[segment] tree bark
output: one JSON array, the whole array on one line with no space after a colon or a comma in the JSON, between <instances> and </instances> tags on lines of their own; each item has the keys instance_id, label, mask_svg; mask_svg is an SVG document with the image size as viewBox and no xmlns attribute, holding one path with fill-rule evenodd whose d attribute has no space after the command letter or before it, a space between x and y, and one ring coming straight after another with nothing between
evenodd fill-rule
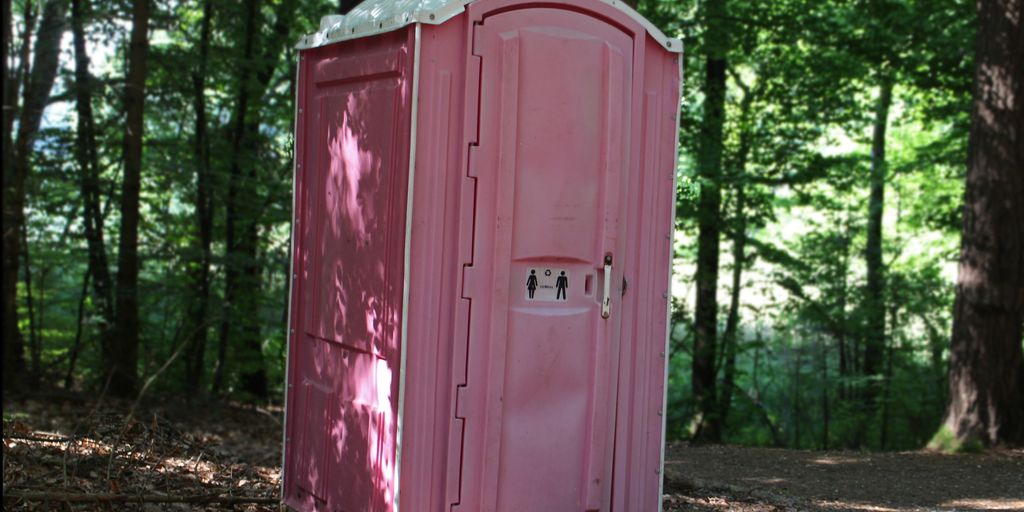
<instances>
[{"instance_id":1,"label":"tree bark","mask_svg":"<svg viewBox=\"0 0 1024 512\"><path fill-rule=\"evenodd\" d=\"M754 92L737 77L733 77L744 94L740 106L740 125L739 145L736 156L732 180L735 191L735 209L733 221L733 263L730 302L722 343L725 357L722 385L719 398L718 411L720 427L723 432L726 428L735 385L736 362L739 324L739 306L742 288L742 276L745 263L745 247L747 238L746 205L746 166L751 144L750 114L751 106L759 88Z\"/></svg>"},{"instance_id":2,"label":"tree bark","mask_svg":"<svg viewBox=\"0 0 1024 512\"><path fill-rule=\"evenodd\" d=\"M867 276L865 295L865 317L863 375L869 379L862 396L863 402L856 443L861 444L865 441L867 425L872 422L880 387L881 368L885 343L885 290L883 252L883 225L886 172L886 135L893 85L891 79L880 69L881 79L874 119L871 155L870 191L868 211L867 238L865 253Z\"/></svg>"},{"instance_id":3,"label":"tree bark","mask_svg":"<svg viewBox=\"0 0 1024 512\"><path fill-rule=\"evenodd\" d=\"M722 343L725 356L722 384L719 399L719 420L722 431L726 429L735 383L736 362L739 324L739 306L742 287L742 275L745 262L746 224L745 215L745 197L744 184L737 184L736 199L736 222L735 233L733 237L733 256L732 285L729 308Z\"/></svg>"},{"instance_id":4,"label":"tree bark","mask_svg":"<svg viewBox=\"0 0 1024 512\"><path fill-rule=\"evenodd\" d=\"M63 0L50 0L45 3L33 52L32 67L28 67L28 52L24 51L21 58L26 83L22 91L22 104L18 121L17 139L12 141L15 90L17 79L9 76L4 77L5 100L4 119L3 220L3 365L5 386L18 384L25 368L23 340L18 326L17 303L17 285L21 247L21 232L24 221L25 183L30 169L30 156L41 122L43 111L48 103L58 66L59 47L66 20L66 6ZM5 6L5 50L10 47L10 4ZM28 49L30 31L27 27L23 48Z\"/></svg>"},{"instance_id":5,"label":"tree bark","mask_svg":"<svg viewBox=\"0 0 1024 512\"><path fill-rule=\"evenodd\" d=\"M704 113L701 123L698 157L698 172L700 179L700 195L698 209L698 257L696 273L697 296L695 309L692 378L692 390L698 416L693 437L696 442L718 442L721 436L720 423L717 412L715 363L717 324L717 286L719 266L720 207L721 199L720 181L723 145L724 107L725 102L728 37L726 26L727 9L726 0L707 0L706 5L706 29L705 36L706 67Z\"/></svg>"},{"instance_id":6,"label":"tree bark","mask_svg":"<svg viewBox=\"0 0 1024 512\"><path fill-rule=\"evenodd\" d=\"M132 27L130 39L128 70L125 91L126 124L123 147L124 163L121 197L121 219L116 286L116 301L115 334L110 342L111 350L106 354L107 368L111 375L110 386L113 394L127 397L134 396L137 386L137 367L139 335L138 284L139 267L138 248L138 228L140 220L139 203L143 149L144 113L148 50L148 31L150 11L149 0L134 0L132 10Z\"/></svg>"},{"instance_id":7,"label":"tree bark","mask_svg":"<svg viewBox=\"0 0 1024 512\"><path fill-rule=\"evenodd\" d=\"M977 0L978 26L976 41L975 78L962 230L959 272L956 293L949 372L950 400L943 425L960 443L977 442L988 445L1003 444L1024 444L1024 360L1022 354L1024 339L1024 161L1024 3L1020 0Z\"/></svg>"},{"instance_id":8,"label":"tree bark","mask_svg":"<svg viewBox=\"0 0 1024 512\"><path fill-rule=\"evenodd\" d=\"M41 346L39 336L38 318L33 289L32 277L33 273L27 235L27 226L22 221L21 230L21 246L23 263L24 267L22 272L25 286L25 293L26 311L28 318L30 367L29 376L30 382L33 386L38 384L41 371Z\"/></svg>"},{"instance_id":9,"label":"tree bark","mask_svg":"<svg viewBox=\"0 0 1024 512\"><path fill-rule=\"evenodd\" d=\"M65 389L72 389L74 372L81 347L84 327L85 306L91 279L91 272L88 267L84 273L82 287L77 308L75 338L69 353L69 359L67 372L66 372L63 385Z\"/></svg>"},{"instance_id":10,"label":"tree bark","mask_svg":"<svg viewBox=\"0 0 1024 512\"><path fill-rule=\"evenodd\" d=\"M101 205L100 170L97 148L95 120L92 107L93 80L89 70L89 58L86 47L85 22L87 0L71 0L71 19L75 64L75 90L77 121L76 142L76 154L80 175L80 186L83 205L83 224L88 250L88 272L91 276L96 307L101 323L99 329L105 344L114 322L114 304L112 283L105 241L104 218Z\"/></svg>"},{"instance_id":11,"label":"tree bark","mask_svg":"<svg viewBox=\"0 0 1024 512\"><path fill-rule=\"evenodd\" d=\"M848 220L842 224L843 232L840 239L841 245L840 272L838 272L839 284L837 307L838 319L836 332L834 333L837 345L839 360L838 377L838 401L843 402L849 398L848 378L851 374L850 352L849 343L847 337L849 324L847 315L848 297L849 291L848 280L850 257L850 232Z\"/></svg>"},{"instance_id":12,"label":"tree bark","mask_svg":"<svg viewBox=\"0 0 1024 512\"><path fill-rule=\"evenodd\" d=\"M11 256L18 254L10 252L8 232L9 224L13 218L9 218L8 205L14 207L8 195L9 187L13 187L15 181L12 164L13 160L13 127L17 81L10 73L8 66L13 47L12 40L13 32L12 25L11 0L3 0L2 23L2 43L3 53L0 57L3 83L2 134L2 190L4 202L2 209L3 248L2 265L3 278L2 295L2 335L3 387L10 390L19 380L19 375L23 370L23 361L20 331L17 327L16 286L9 288L10 276L9 268L13 267L16 275L17 261L10 261Z\"/></svg>"},{"instance_id":13,"label":"tree bark","mask_svg":"<svg viewBox=\"0 0 1024 512\"><path fill-rule=\"evenodd\" d=\"M210 290L210 268L212 259L213 213L211 186L210 144L207 134L206 98L205 93L213 13L213 0L204 0L199 47L199 60L197 68L193 75L193 106L195 113L194 155L196 170L195 212L198 231L198 261L194 264L191 278L197 295L190 309L191 326L197 331L186 355L186 386L192 396L200 390L204 369L204 358L207 339Z\"/></svg>"},{"instance_id":14,"label":"tree bark","mask_svg":"<svg viewBox=\"0 0 1024 512\"><path fill-rule=\"evenodd\" d=\"M232 120L231 135L232 150L226 206L225 225L226 262L224 299L225 305L220 330L217 365L215 369L212 390L215 394L220 392L223 387L226 369L227 349L231 342L233 324L241 317L237 303L240 273L239 269L242 265L237 239L237 233L239 202L239 189L242 185L241 166L239 162L249 108L256 39L259 18L258 0L245 0L245 23L242 58L238 80L236 105Z\"/></svg>"},{"instance_id":15,"label":"tree bark","mask_svg":"<svg viewBox=\"0 0 1024 512\"><path fill-rule=\"evenodd\" d=\"M257 190L254 185L258 179L260 104L270 86L281 50L287 43L297 7L296 0L286 0L277 11L277 17L268 38L259 44L256 38L259 32L259 11L256 0L247 0L246 5L246 36L243 46L243 67L239 77L236 107L232 120L230 169L226 210L226 244L225 305L220 334L217 365L212 388L216 394L224 386L227 346L236 347L241 371L241 388L257 397L266 397L269 390L264 366L258 319L259 307L260 269L257 252L261 210ZM257 46L263 51L255 58Z\"/></svg>"}]
</instances>

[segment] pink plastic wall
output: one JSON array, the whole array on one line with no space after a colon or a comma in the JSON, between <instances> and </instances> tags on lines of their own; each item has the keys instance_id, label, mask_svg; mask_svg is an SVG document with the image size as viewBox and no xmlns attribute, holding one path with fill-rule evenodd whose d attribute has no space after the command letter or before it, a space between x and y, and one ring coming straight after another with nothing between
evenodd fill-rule
<instances>
[{"instance_id":1,"label":"pink plastic wall","mask_svg":"<svg viewBox=\"0 0 1024 512\"><path fill-rule=\"evenodd\" d=\"M392 510L396 501L408 511L656 511L659 502L670 259L679 81L679 56L665 51L638 23L613 7L591 0L544 1L481 0L442 25L422 25L410 239L404 240L414 28L302 52L296 162L321 174L297 169L295 267L299 277L293 293L284 492L286 503L295 509ZM570 280L564 301L532 302L523 286L530 269L567 270ZM409 278L401 450L395 444L397 410L402 280ZM600 305L605 279L612 290L611 316L603 320ZM402 276L402 248L410 243L409 276ZM315 84L318 69L329 70L336 77ZM604 275L604 255L613 255L612 274ZM338 226L334 231L310 227L313 222ZM319 104L319 119L309 114Z\"/></svg>"},{"instance_id":2,"label":"pink plastic wall","mask_svg":"<svg viewBox=\"0 0 1024 512\"><path fill-rule=\"evenodd\" d=\"M293 281L289 345L284 484L284 502L298 510L390 510L394 507L403 283L411 103L412 49L411 31L407 30L302 52L300 58L297 130Z\"/></svg>"}]
</instances>

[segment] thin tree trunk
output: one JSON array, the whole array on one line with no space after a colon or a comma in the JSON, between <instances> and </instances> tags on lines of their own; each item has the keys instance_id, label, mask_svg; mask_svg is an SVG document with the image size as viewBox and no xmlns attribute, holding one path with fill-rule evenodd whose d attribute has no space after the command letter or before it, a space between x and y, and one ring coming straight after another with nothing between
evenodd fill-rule
<instances>
[{"instance_id":1,"label":"thin tree trunk","mask_svg":"<svg viewBox=\"0 0 1024 512\"><path fill-rule=\"evenodd\" d=\"M866 322L864 337L863 375L869 380L863 395L863 408L859 422L857 441L859 445L865 442L868 425L872 420L880 387L877 379L881 376L883 352L885 347L885 293L883 253L883 230L884 196L886 176L886 157L885 150L887 126L892 97L893 84L889 76L882 76L876 105L871 154L870 194L868 212L867 242L865 251L867 272L866 297Z\"/></svg>"},{"instance_id":2,"label":"thin tree trunk","mask_svg":"<svg viewBox=\"0 0 1024 512\"><path fill-rule=\"evenodd\" d=\"M114 394L127 397L134 396L137 386L137 367L139 336L138 284L139 267L138 250L138 228L140 220L139 203L143 149L144 109L148 51L148 31L150 11L149 0L134 0L132 11L132 29L130 38L129 59L125 95L126 124L124 139L124 173L122 181L121 206L121 219L116 287L115 330L116 334L111 341L112 351L107 354L108 371L112 374L111 389Z\"/></svg>"},{"instance_id":3,"label":"thin tree trunk","mask_svg":"<svg viewBox=\"0 0 1024 512\"><path fill-rule=\"evenodd\" d=\"M730 411L735 383L736 363L739 323L739 307L742 288L742 276L745 263L746 226L746 185L745 181L746 165L751 143L750 118L750 108L755 96L748 87L737 78L736 82L744 93L740 110L740 140L736 158L734 175L732 179L735 190L735 202L733 244L733 263L730 302L722 343L725 356L723 379L719 395L718 410L720 429L723 433L727 427L728 416Z\"/></svg>"},{"instance_id":4,"label":"thin tree trunk","mask_svg":"<svg viewBox=\"0 0 1024 512\"><path fill-rule=\"evenodd\" d=\"M213 10L213 0L203 0L203 19L201 25L198 68L193 75L193 107L196 115L195 126L194 154L196 169L196 182L195 207L198 230L199 260L191 276L196 294L196 299L190 310L191 324L196 333L186 355L186 385L193 396L200 389L205 366L204 359L208 330L206 326L209 312L210 286L210 268L212 257L213 210L211 188L210 144L207 133L206 99L205 94Z\"/></svg>"},{"instance_id":5,"label":"thin tree trunk","mask_svg":"<svg viewBox=\"0 0 1024 512\"><path fill-rule=\"evenodd\" d=\"M694 325L694 341L692 375L692 390L698 416L693 437L696 442L719 442L721 438L721 425L717 412L715 371L717 323L717 288L719 265L720 212L721 194L720 186L723 145L724 107L725 99L728 39L726 24L727 6L726 0L707 0L706 5L707 27L705 33L706 68L704 109L698 155L698 171L701 181L698 215L699 232L696 277L697 292Z\"/></svg>"},{"instance_id":6,"label":"thin tree trunk","mask_svg":"<svg viewBox=\"0 0 1024 512\"><path fill-rule=\"evenodd\" d=\"M848 383L851 365L849 361L849 342L847 338L848 324L847 314L848 296L849 252L850 245L849 226L848 222L843 225L844 230L841 241L840 278L840 284L837 307L839 315L838 324L839 328L836 337L839 360L838 398L841 403L849 398Z\"/></svg>"},{"instance_id":7,"label":"thin tree trunk","mask_svg":"<svg viewBox=\"0 0 1024 512\"><path fill-rule=\"evenodd\" d=\"M891 417L891 405L894 353L895 334L898 320L898 298L894 288L892 301L893 305L890 312L890 335L887 340L886 359L886 367L883 385L884 385L882 397L882 421L880 429L880 447L884 450L888 448L889 438L889 432Z\"/></svg>"},{"instance_id":8,"label":"thin tree trunk","mask_svg":"<svg viewBox=\"0 0 1024 512\"><path fill-rule=\"evenodd\" d=\"M38 320L32 281L32 268L30 256L30 250L27 237L27 226L23 223L21 227L22 247L22 256L24 264L23 275L25 286L25 296L28 319L29 334L30 378L33 385L37 384L41 370L41 349L40 345Z\"/></svg>"},{"instance_id":9,"label":"thin tree trunk","mask_svg":"<svg viewBox=\"0 0 1024 512\"><path fill-rule=\"evenodd\" d=\"M1024 0L977 0L978 26L976 40L975 79L959 272L955 302L949 375L950 399L943 428L960 443L977 442L984 444L1024 444L1024 359L1022 345L1024 338L1024 170Z\"/></svg>"},{"instance_id":10,"label":"thin tree trunk","mask_svg":"<svg viewBox=\"0 0 1024 512\"><path fill-rule=\"evenodd\" d=\"M85 22L87 0L71 0L71 19L75 64L75 85L77 121L76 140L76 156L80 174L80 186L83 205L83 224L88 250L88 269L92 277L95 307L101 322L99 328L104 344L108 342L108 334L114 323L114 308L113 289L106 248L99 176L100 170L97 148L95 121L92 106L93 79L89 71L89 58L86 47ZM106 347L105 353L110 351L110 347Z\"/></svg>"},{"instance_id":11,"label":"thin tree trunk","mask_svg":"<svg viewBox=\"0 0 1024 512\"><path fill-rule=\"evenodd\" d=\"M723 380L719 398L719 418L721 429L725 429L731 405L735 379L739 321L739 306L742 287L742 274L745 263L746 224L745 217L745 193L743 184L739 184L736 193L736 231L733 237L733 256L732 285L728 315L722 341L725 358Z\"/></svg>"},{"instance_id":12,"label":"thin tree trunk","mask_svg":"<svg viewBox=\"0 0 1024 512\"><path fill-rule=\"evenodd\" d=\"M800 353L796 345L796 340L791 338L786 342L788 346L787 357L790 361L789 368L790 372L788 381L790 384L789 396L790 418L792 422L792 440L789 448L798 449L800 445L801 430L799 393L800 387Z\"/></svg>"},{"instance_id":13,"label":"thin tree trunk","mask_svg":"<svg viewBox=\"0 0 1024 512\"><path fill-rule=\"evenodd\" d=\"M224 299L225 309L220 328L218 355L211 392L218 395L224 384L227 351L232 335L231 328L239 317L237 304L239 272L241 265L236 231L238 223L238 197L242 179L239 158L249 108L254 50L259 12L257 0L245 0L245 25L243 47L242 64L237 86L238 90L235 111L232 121L232 160L229 175L226 205L225 228L226 262Z\"/></svg>"},{"instance_id":14,"label":"thin tree trunk","mask_svg":"<svg viewBox=\"0 0 1024 512\"><path fill-rule=\"evenodd\" d=\"M4 155L11 160L5 163L3 175L3 364L5 385L17 385L24 370L23 340L18 326L17 303L17 285L21 247L21 232L24 221L25 184L30 168L30 157L40 125L43 111L48 103L58 66L59 47L66 20L66 6L63 0L50 0L45 3L33 52L32 67L28 67L28 52L23 51L21 64L25 83L16 139L10 148L11 154ZM10 137L5 110L5 148ZM5 77L5 93L10 93L7 87L13 87L12 81ZM26 28L24 46L27 51L30 28ZM5 16L9 23L10 10L8 5Z\"/></svg>"},{"instance_id":15,"label":"thin tree trunk","mask_svg":"<svg viewBox=\"0 0 1024 512\"><path fill-rule=\"evenodd\" d=\"M830 413L829 390L828 355L828 345L824 339L819 339L820 354L821 362L821 376L822 380L821 391L822 421L822 431L821 450L828 450L830 443Z\"/></svg>"},{"instance_id":16,"label":"thin tree trunk","mask_svg":"<svg viewBox=\"0 0 1024 512\"><path fill-rule=\"evenodd\" d=\"M747 393L745 394L755 406L760 413L762 419L768 428L773 441L773 447L783 447L782 437L777 426L773 421L767 410L766 406L761 399L762 395L759 383L760 354L763 343L762 334L759 327L755 332L756 343L753 358L751 376L751 382L753 390L753 394Z\"/></svg>"},{"instance_id":17,"label":"thin tree trunk","mask_svg":"<svg viewBox=\"0 0 1024 512\"><path fill-rule=\"evenodd\" d=\"M269 393L262 352L258 319L261 271L258 264L259 218L263 214L254 184L258 178L258 164L260 104L269 87L282 49L288 40L298 4L295 0L287 0L276 10L277 16L269 37L259 46L256 39L259 29L259 11L256 0L247 0L246 5L246 35L243 45L243 61L252 64L243 67L239 78L236 108L232 121L232 151L226 210L226 238L225 311L221 326L217 364L212 389L216 394L222 389L225 375L227 348L230 344L238 349L239 364L242 369L242 389L257 397L264 397ZM263 47L261 57L254 61L257 46Z\"/></svg>"},{"instance_id":18,"label":"thin tree trunk","mask_svg":"<svg viewBox=\"0 0 1024 512\"><path fill-rule=\"evenodd\" d=\"M83 281L77 310L75 339L69 354L68 368L64 380L64 389L70 389L73 384L73 376L75 368L80 351L82 341L84 326L85 307L90 284L91 270L87 267L83 277Z\"/></svg>"}]
</instances>

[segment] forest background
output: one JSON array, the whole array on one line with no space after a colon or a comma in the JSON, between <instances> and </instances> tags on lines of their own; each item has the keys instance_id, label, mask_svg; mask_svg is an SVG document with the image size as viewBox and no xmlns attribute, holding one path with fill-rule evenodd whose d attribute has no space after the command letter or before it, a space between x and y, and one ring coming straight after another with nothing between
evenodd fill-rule
<instances>
[{"instance_id":1,"label":"forest background","mask_svg":"<svg viewBox=\"0 0 1024 512\"><path fill-rule=\"evenodd\" d=\"M1024 172L1021 2L1014 0L640 0L635 9L685 44L674 291L670 348L668 438L804 448L912 449L929 445L953 449L1024 443ZM280 402L284 377L296 53L294 42L317 27L320 15L348 11L353 3L318 0L3 0L3 91L3 343L4 395L39 386L135 396L145 382L152 393L208 400Z\"/></svg>"}]
</instances>

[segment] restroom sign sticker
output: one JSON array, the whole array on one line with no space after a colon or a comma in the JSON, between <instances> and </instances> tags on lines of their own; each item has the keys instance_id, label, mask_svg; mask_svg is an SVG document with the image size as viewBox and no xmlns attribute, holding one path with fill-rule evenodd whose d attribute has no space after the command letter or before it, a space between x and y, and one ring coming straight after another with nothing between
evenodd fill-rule
<instances>
[{"instance_id":1,"label":"restroom sign sticker","mask_svg":"<svg viewBox=\"0 0 1024 512\"><path fill-rule=\"evenodd\" d=\"M569 273L566 269L533 267L527 269L523 280L524 294L527 301L545 301L552 302L565 301L573 284L571 281Z\"/></svg>"}]
</instances>

